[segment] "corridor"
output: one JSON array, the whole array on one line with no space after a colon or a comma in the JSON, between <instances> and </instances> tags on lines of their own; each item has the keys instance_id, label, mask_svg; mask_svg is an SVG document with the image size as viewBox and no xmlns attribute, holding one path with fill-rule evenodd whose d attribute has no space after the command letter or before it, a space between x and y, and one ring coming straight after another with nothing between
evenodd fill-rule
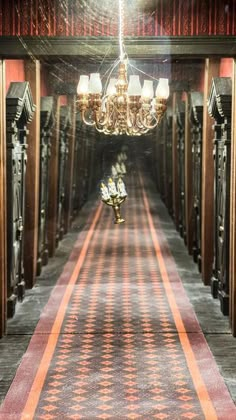
<instances>
[{"instance_id":1,"label":"corridor","mask_svg":"<svg viewBox=\"0 0 236 420\"><path fill-rule=\"evenodd\" d=\"M125 223L120 225L114 225L112 209L98 201L96 196L85 205L71 232L62 242L56 256L44 270L29 299L25 299L13 320L9 321L8 334L0 343L0 364L10 371L13 381L0 409L0 419L5 420L33 419L38 420L148 419L193 419L197 420L236 419L236 408L231 398L236 396L234 381L228 381L229 393L209 346L219 350L227 340L228 358L235 353L235 341L227 328L227 322L220 313L218 300L213 303L208 290L202 286L194 263L187 253L146 171L132 170L127 181L128 198L121 208ZM208 298L212 304L205 326L203 314L207 314ZM22 321L22 314L30 314L34 305L33 318ZM2 400L9 385L6 380L5 389L1 389ZM45 303L44 307L37 325L40 308ZM197 295L201 293L201 309ZM199 322L196 317L194 309L199 313ZM26 351L21 361L20 354ZM13 371L19 365L15 376ZM230 367L233 378L232 362ZM223 372L228 369L221 366ZM10 342L12 349L9 353Z\"/></svg>"}]
</instances>

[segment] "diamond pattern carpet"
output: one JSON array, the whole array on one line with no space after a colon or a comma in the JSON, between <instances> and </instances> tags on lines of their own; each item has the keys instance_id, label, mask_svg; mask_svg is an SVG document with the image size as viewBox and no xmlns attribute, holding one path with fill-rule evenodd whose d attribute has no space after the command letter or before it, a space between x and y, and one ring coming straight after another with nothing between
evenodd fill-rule
<instances>
[{"instance_id":1,"label":"diamond pattern carpet","mask_svg":"<svg viewBox=\"0 0 236 420\"><path fill-rule=\"evenodd\" d=\"M0 418L5 420L18 419L58 420L129 419L159 419L165 420L192 419L197 420L236 419L236 410L216 366L179 278L155 209L155 201L148 194L148 181L137 175L130 187L128 199L122 210L127 223L119 226L114 225L112 211L104 205L99 205L90 217L85 229L79 236L69 260L50 297L10 389L0 410Z\"/></svg>"}]
</instances>

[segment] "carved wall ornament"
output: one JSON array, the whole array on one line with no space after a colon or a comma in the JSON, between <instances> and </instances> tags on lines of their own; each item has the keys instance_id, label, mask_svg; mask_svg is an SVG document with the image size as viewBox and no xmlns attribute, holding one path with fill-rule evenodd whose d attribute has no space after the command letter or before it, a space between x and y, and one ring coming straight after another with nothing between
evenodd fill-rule
<instances>
[{"instance_id":1,"label":"carved wall ornament","mask_svg":"<svg viewBox=\"0 0 236 420\"><path fill-rule=\"evenodd\" d=\"M6 125L7 147L7 243L7 304L8 318L14 315L16 299L22 300L24 296L25 285L24 280L23 254L24 234L24 218L25 196L25 178L27 158L27 133L28 135L27 125L32 119L35 111L35 107L32 96L29 84L28 82L12 82L7 93L6 100Z\"/></svg>"},{"instance_id":2,"label":"carved wall ornament","mask_svg":"<svg viewBox=\"0 0 236 420\"><path fill-rule=\"evenodd\" d=\"M232 90L232 83L231 78L227 77L223 78L218 77L213 78L208 102L209 114L215 119L214 128L214 166L215 170L214 185L214 221L215 225L214 234L214 252L213 273L211 283L212 293L214 297L219 297L223 314L229 315L229 230L230 189L230 172L231 150L231 112Z\"/></svg>"}]
</instances>

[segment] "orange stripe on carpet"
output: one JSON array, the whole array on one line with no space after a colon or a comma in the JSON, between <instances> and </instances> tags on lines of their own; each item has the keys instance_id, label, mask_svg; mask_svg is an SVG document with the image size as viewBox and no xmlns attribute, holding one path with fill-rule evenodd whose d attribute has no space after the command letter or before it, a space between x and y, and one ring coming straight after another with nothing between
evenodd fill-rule
<instances>
[{"instance_id":1,"label":"orange stripe on carpet","mask_svg":"<svg viewBox=\"0 0 236 420\"><path fill-rule=\"evenodd\" d=\"M139 175L142 188L142 192L144 204L147 215L148 222L152 239L162 278L166 293L176 326L188 366L200 403L206 419L213 420L217 420L218 417L210 398L206 387L199 370L198 365L196 360L185 328L175 298L166 268L163 255L162 254L159 242L154 225L147 196L145 191L142 177Z\"/></svg>"},{"instance_id":2,"label":"orange stripe on carpet","mask_svg":"<svg viewBox=\"0 0 236 420\"><path fill-rule=\"evenodd\" d=\"M34 414L37 407L40 396L45 380L57 343L67 307L76 282L88 250L89 244L94 232L102 210L102 204L100 203L86 237L77 262L69 281L63 298L60 306L58 310L56 318L52 327L48 341L35 378L33 383L25 406L21 416L21 420L32 419L34 418Z\"/></svg>"}]
</instances>

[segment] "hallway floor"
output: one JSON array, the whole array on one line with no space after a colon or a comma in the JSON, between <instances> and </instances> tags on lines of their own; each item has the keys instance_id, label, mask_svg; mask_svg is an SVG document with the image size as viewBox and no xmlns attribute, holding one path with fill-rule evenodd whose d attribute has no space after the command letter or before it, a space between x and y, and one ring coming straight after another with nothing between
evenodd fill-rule
<instances>
[{"instance_id":1,"label":"hallway floor","mask_svg":"<svg viewBox=\"0 0 236 420\"><path fill-rule=\"evenodd\" d=\"M187 252L153 186L145 175L135 174L128 190L128 198L122 209L122 214L126 220L125 224L118 226L113 224L112 210L104 205L92 202L86 205L71 232L62 242L55 257L44 270L33 290L27 292L26 300L19 306L15 318L8 323L8 335L0 341L0 390L3 403L0 410L0 420L35 419L56 420L71 419L149 419L219 419L236 420L236 408L231 398L236 399L236 369L235 362L236 340L231 336L227 319L220 313L219 302L211 297L209 288L203 286L195 265Z\"/></svg>"}]
</instances>

